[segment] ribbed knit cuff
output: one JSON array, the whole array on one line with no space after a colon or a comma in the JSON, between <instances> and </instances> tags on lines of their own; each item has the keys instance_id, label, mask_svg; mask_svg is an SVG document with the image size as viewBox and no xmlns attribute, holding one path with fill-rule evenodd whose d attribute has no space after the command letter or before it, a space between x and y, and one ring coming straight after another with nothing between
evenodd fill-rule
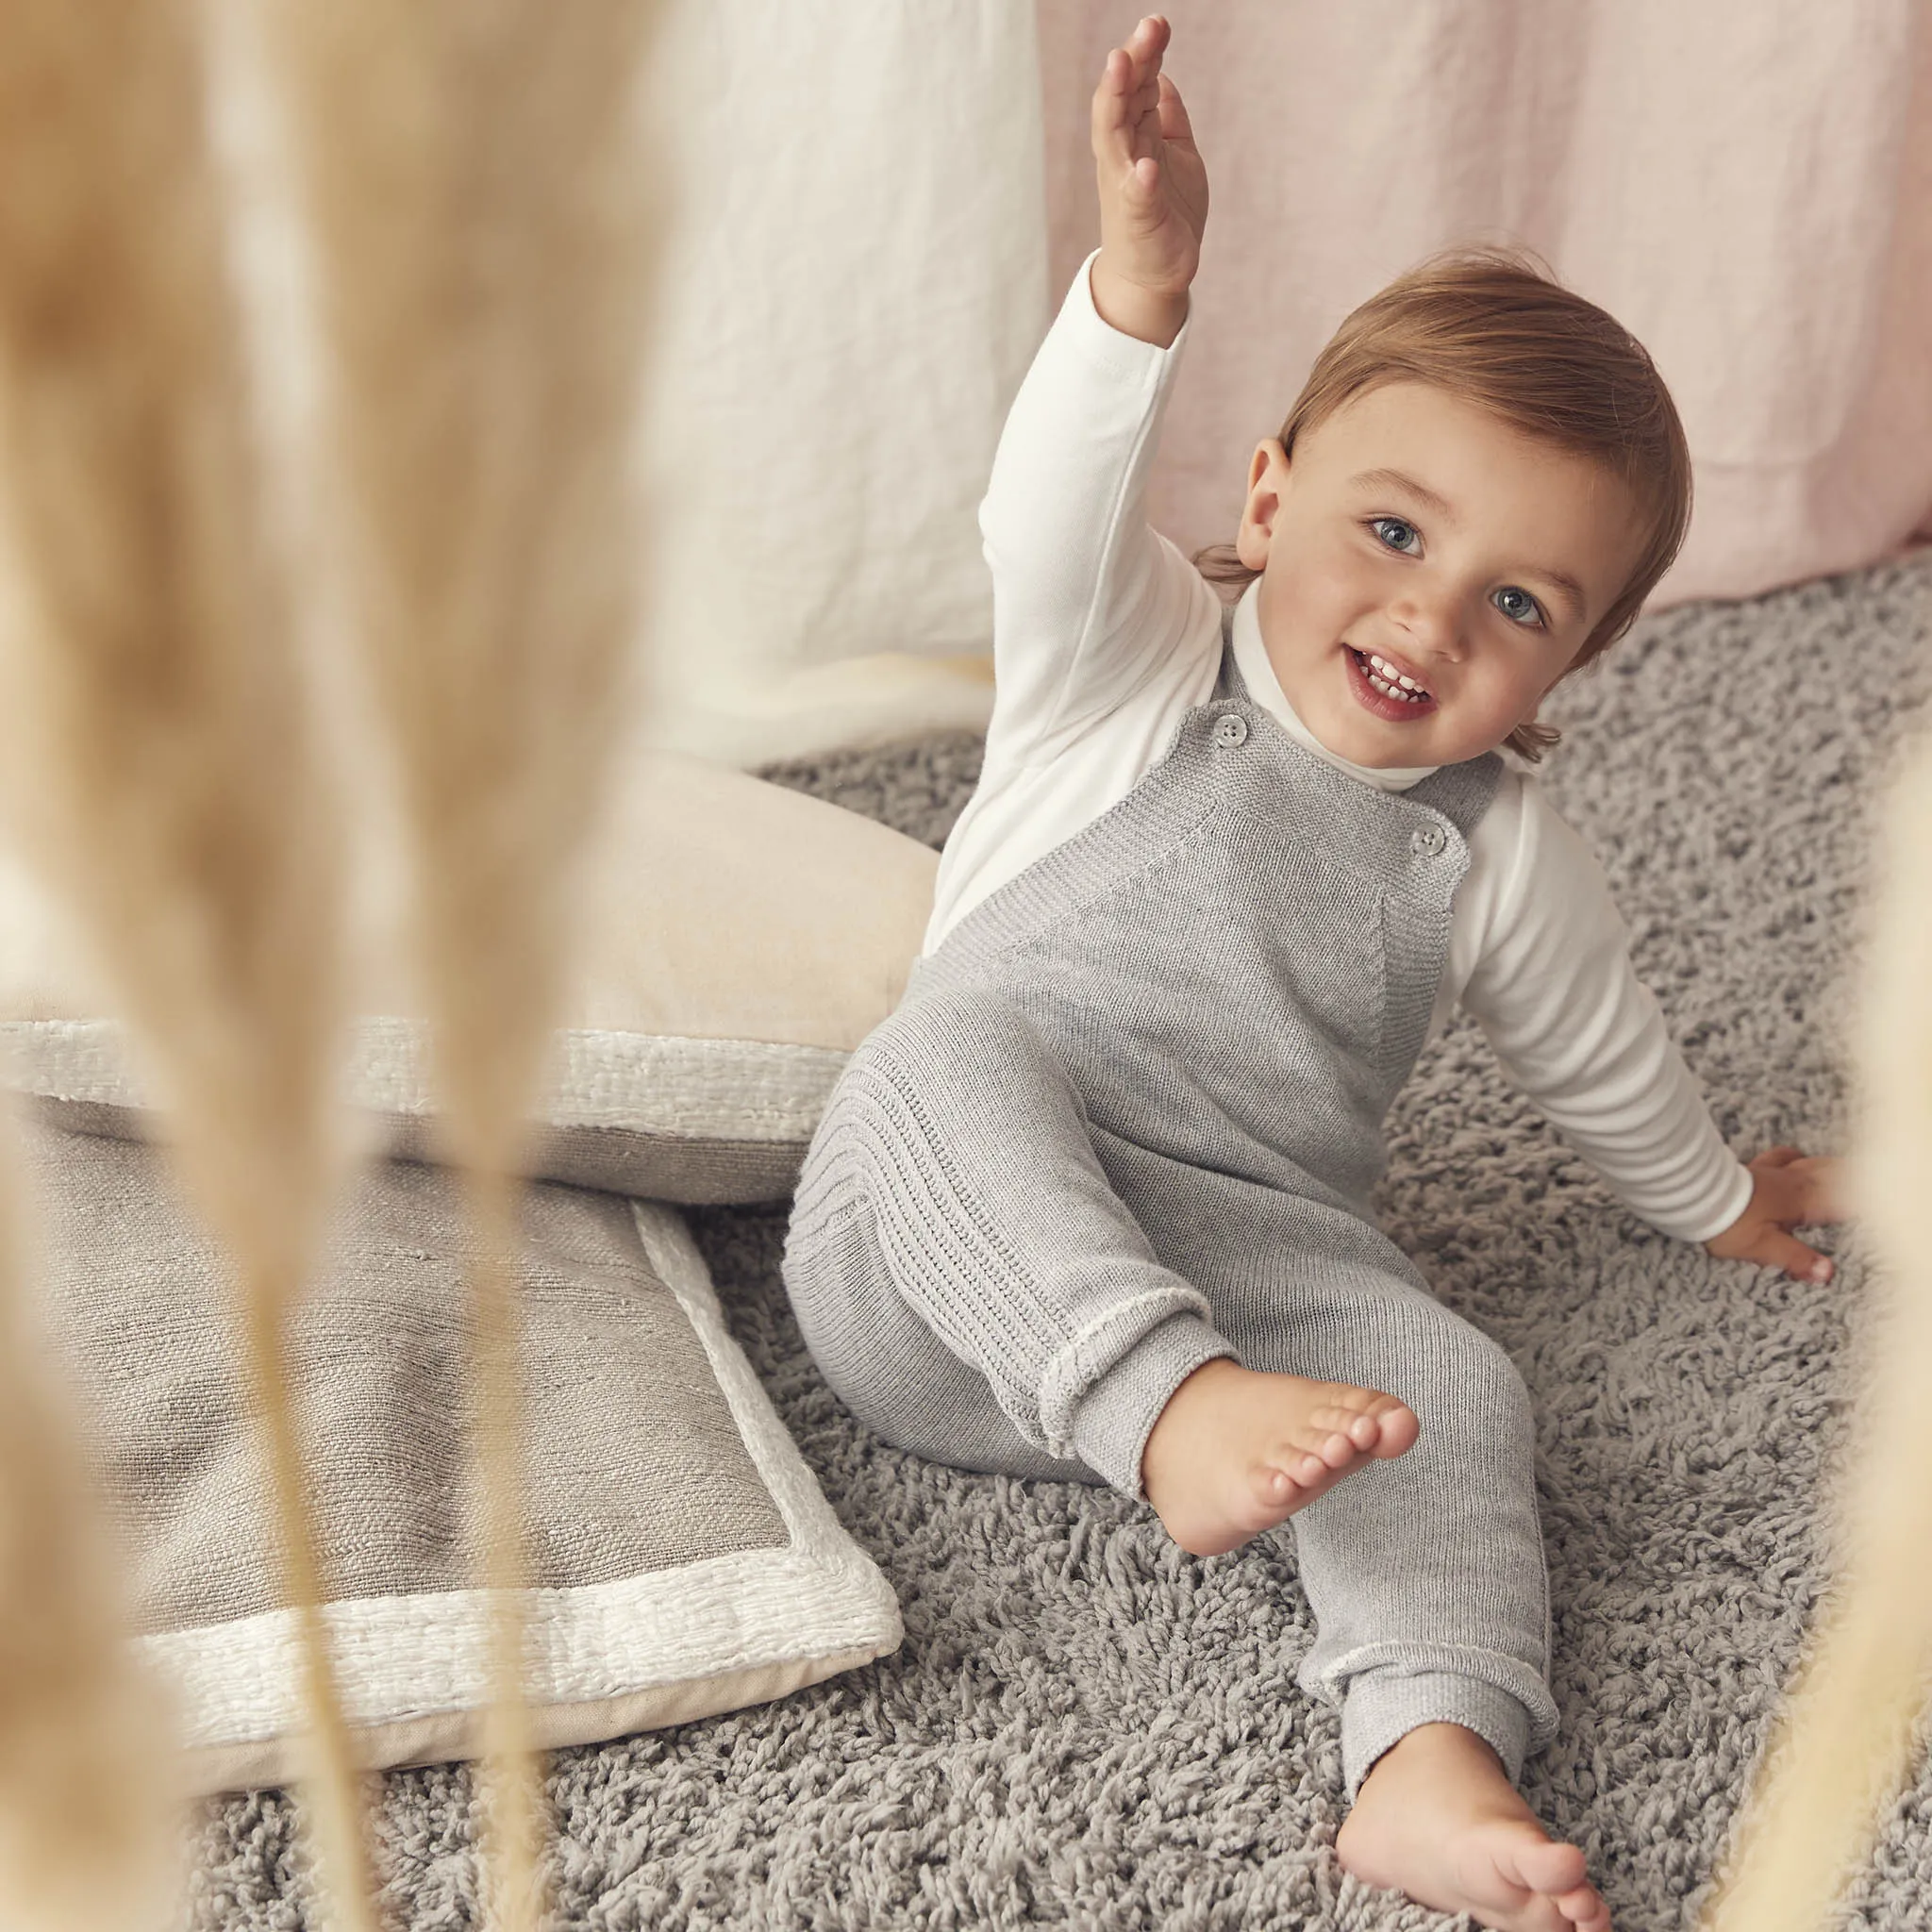
<instances>
[{"instance_id":1,"label":"ribbed knit cuff","mask_svg":"<svg viewBox=\"0 0 1932 1932\"><path fill-rule=\"evenodd\" d=\"M1141 1461L1146 1440L1169 1399L1186 1377L1209 1359L1239 1356L1232 1343L1198 1314L1182 1310L1153 1328L1087 1390L1073 1412L1072 1438L1079 1457L1115 1489L1141 1499Z\"/></svg>"},{"instance_id":2,"label":"ribbed knit cuff","mask_svg":"<svg viewBox=\"0 0 1932 1932\"><path fill-rule=\"evenodd\" d=\"M1512 1784L1520 1777L1530 1734L1530 1715L1522 1703L1508 1692L1482 1679L1451 1673L1400 1674L1387 1670L1368 1673L1350 1680L1341 1714L1343 1766L1351 1801L1376 1760L1409 1731L1429 1723L1455 1723L1478 1734L1496 1751Z\"/></svg>"}]
</instances>

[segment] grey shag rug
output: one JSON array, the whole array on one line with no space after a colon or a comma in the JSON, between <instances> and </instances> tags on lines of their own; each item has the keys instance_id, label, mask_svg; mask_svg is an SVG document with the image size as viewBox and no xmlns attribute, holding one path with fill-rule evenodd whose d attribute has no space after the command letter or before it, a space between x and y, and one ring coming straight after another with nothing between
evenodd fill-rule
<instances>
[{"instance_id":1,"label":"grey shag rug","mask_svg":"<svg viewBox=\"0 0 1932 1932\"><path fill-rule=\"evenodd\" d=\"M1069 1926L1442 1929L1453 1923L1344 1878L1331 1850L1341 1815L1337 1724L1292 1682L1311 1632L1285 1533L1211 1561L1180 1553L1146 1508L1094 1489L971 1475L924 1463L872 1440L844 1415L802 1348L777 1274L784 1212L712 1209L691 1217L735 1330L844 1523L897 1587L908 1635L896 1656L773 1706L556 1757L559 1924L596 1928ZM1526 1795L1549 1825L1582 1844L1623 1932L1690 1926L1771 1718L1827 1586L1823 1487L1843 1447L1858 1381L1857 1312L1869 1280L1856 1227L1819 1235L1840 1270L1826 1288L1709 1257L1635 1221L1503 1079L1474 1024L1459 1020L1424 1058L1393 1117L1384 1223L1452 1304L1512 1351L1537 1401L1543 1517L1554 1586L1559 1739L1526 1772ZM1544 782L1610 872L1636 952L1730 1143L1746 1157L1778 1141L1840 1152L1847 1140L1846 1018L1857 984L1871 824L1885 775L1932 698L1932 552L1900 564L1652 620L1553 703L1566 741L1543 764ZM478 1924L471 1776L450 1767L390 1775L378 1824L393 1923L435 1932ZM310 1924L287 1797L264 1792L205 1807L193 1853L196 1930ZM978 743L954 737L790 766L769 774L938 841L973 786ZM1921 1767L1850 1896L1849 1926L1924 1927L1932 1909L1932 1774Z\"/></svg>"}]
</instances>

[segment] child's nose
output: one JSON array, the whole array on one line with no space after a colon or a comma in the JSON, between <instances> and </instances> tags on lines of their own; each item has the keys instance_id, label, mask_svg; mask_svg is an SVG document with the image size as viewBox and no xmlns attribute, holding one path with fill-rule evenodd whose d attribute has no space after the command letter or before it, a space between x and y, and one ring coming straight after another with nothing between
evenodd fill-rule
<instances>
[{"instance_id":1,"label":"child's nose","mask_svg":"<svg viewBox=\"0 0 1932 1932\"><path fill-rule=\"evenodd\" d=\"M1432 598L1411 594L1391 608L1391 620L1406 638L1411 650L1418 655L1433 655L1456 661L1461 655L1461 622L1459 607L1449 597Z\"/></svg>"}]
</instances>

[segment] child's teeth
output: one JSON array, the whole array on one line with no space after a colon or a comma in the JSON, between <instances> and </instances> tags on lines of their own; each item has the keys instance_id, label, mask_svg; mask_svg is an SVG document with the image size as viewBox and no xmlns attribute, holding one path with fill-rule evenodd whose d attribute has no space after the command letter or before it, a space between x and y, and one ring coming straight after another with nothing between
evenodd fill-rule
<instances>
[{"instance_id":1,"label":"child's teeth","mask_svg":"<svg viewBox=\"0 0 1932 1932\"><path fill-rule=\"evenodd\" d=\"M1421 703L1428 696L1427 692L1412 679L1402 675L1374 654L1358 653L1366 665L1374 665L1376 669L1364 671L1369 682L1376 689L1392 697L1410 703Z\"/></svg>"}]
</instances>

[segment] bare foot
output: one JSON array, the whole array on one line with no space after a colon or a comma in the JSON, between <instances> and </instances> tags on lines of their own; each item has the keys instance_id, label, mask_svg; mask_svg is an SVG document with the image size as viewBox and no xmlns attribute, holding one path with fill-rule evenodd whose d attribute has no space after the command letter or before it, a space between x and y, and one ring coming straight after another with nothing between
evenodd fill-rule
<instances>
[{"instance_id":1,"label":"bare foot","mask_svg":"<svg viewBox=\"0 0 1932 1932\"><path fill-rule=\"evenodd\" d=\"M1370 1458L1391 1458L1407 1451L1416 1441L1420 1425L1412 1411L1392 1396L1354 1386L1248 1370L1222 1357L1205 1364L1181 1382L1158 1419L1142 1453L1144 1491L1174 1541L1197 1556L1218 1555L1283 1522Z\"/></svg>"},{"instance_id":2,"label":"bare foot","mask_svg":"<svg viewBox=\"0 0 1932 1932\"><path fill-rule=\"evenodd\" d=\"M1610 1932L1609 1910L1588 1881L1582 1850L1550 1839L1508 1780L1493 1750L1473 1731L1447 1723L1423 1725L1404 1736L1372 1769L1337 1840L1337 1853L1342 1867L1369 1885L1403 1891L1417 1902L1448 1913L1469 1912L1481 1925L1502 1932Z\"/></svg>"}]
</instances>

